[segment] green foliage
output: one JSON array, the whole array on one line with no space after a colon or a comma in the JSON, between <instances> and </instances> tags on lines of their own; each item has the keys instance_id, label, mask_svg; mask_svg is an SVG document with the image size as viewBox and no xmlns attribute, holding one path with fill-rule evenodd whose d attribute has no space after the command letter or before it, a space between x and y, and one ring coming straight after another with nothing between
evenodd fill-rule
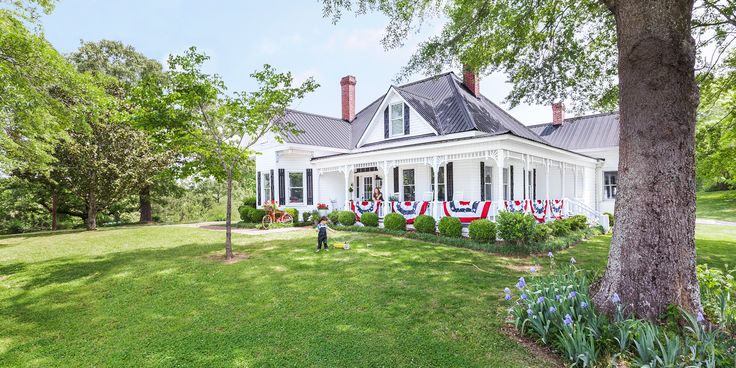
<instances>
[{"instance_id":1,"label":"green foliage","mask_svg":"<svg viewBox=\"0 0 736 368\"><path fill-rule=\"evenodd\" d=\"M701 297L701 303L705 313L711 321L719 325L719 327L732 333L736 333L736 268L729 269L727 264L724 269L710 268L706 264L697 266L697 275L700 287Z\"/></svg>"},{"instance_id":2,"label":"green foliage","mask_svg":"<svg viewBox=\"0 0 736 368\"><path fill-rule=\"evenodd\" d=\"M313 224L318 224L321 218L321 217L318 211L317 210L313 210L311 213L311 214L310 218Z\"/></svg>"},{"instance_id":3,"label":"green foliage","mask_svg":"<svg viewBox=\"0 0 736 368\"><path fill-rule=\"evenodd\" d=\"M552 231L552 235L556 237L564 236L572 231L570 222L565 219L559 219L548 223L548 225Z\"/></svg>"},{"instance_id":4,"label":"green foliage","mask_svg":"<svg viewBox=\"0 0 736 368\"><path fill-rule=\"evenodd\" d=\"M499 237L508 242L513 244L520 245L530 241L534 233L534 229L536 221L532 216L519 212L500 211L497 217L497 222Z\"/></svg>"},{"instance_id":5,"label":"green foliage","mask_svg":"<svg viewBox=\"0 0 736 368\"><path fill-rule=\"evenodd\" d=\"M243 204L244 206L248 206L254 208L256 208L257 204L257 201L255 196L248 196L243 200Z\"/></svg>"},{"instance_id":6,"label":"green foliage","mask_svg":"<svg viewBox=\"0 0 736 368\"><path fill-rule=\"evenodd\" d=\"M393 212L388 214L384 218L384 228L388 230L402 231L406 231L406 220L404 216L398 213Z\"/></svg>"},{"instance_id":7,"label":"green foliage","mask_svg":"<svg viewBox=\"0 0 736 368\"><path fill-rule=\"evenodd\" d=\"M312 214L311 212L306 211L302 213L302 222L309 222L310 218Z\"/></svg>"},{"instance_id":8,"label":"green foliage","mask_svg":"<svg viewBox=\"0 0 736 368\"><path fill-rule=\"evenodd\" d=\"M433 217L428 215L420 215L415 218L413 225L416 231L420 233L432 234L436 234L436 223Z\"/></svg>"},{"instance_id":9,"label":"green foliage","mask_svg":"<svg viewBox=\"0 0 736 368\"><path fill-rule=\"evenodd\" d=\"M438 228L440 235L450 237L462 237L462 224L458 218L448 216L441 218L438 224Z\"/></svg>"},{"instance_id":10,"label":"green foliage","mask_svg":"<svg viewBox=\"0 0 736 368\"><path fill-rule=\"evenodd\" d=\"M241 221L246 222L250 222L252 218L253 211L257 209L247 206L244 205L238 208L238 213L239 211Z\"/></svg>"},{"instance_id":11,"label":"green foliage","mask_svg":"<svg viewBox=\"0 0 736 368\"><path fill-rule=\"evenodd\" d=\"M327 216L331 224L338 224L339 220L339 215L340 211L334 210L327 215Z\"/></svg>"},{"instance_id":12,"label":"green foliage","mask_svg":"<svg viewBox=\"0 0 736 368\"><path fill-rule=\"evenodd\" d=\"M534 227L532 238L531 240L534 242L543 242L548 240L553 237L553 229L550 225L546 224L536 224Z\"/></svg>"},{"instance_id":13,"label":"green foliage","mask_svg":"<svg viewBox=\"0 0 736 368\"><path fill-rule=\"evenodd\" d=\"M366 212L368 213L363 213L361 216L361 223L366 226L373 227L377 227L379 223L379 219L377 214L372 212Z\"/></svg>"},{"instance_id":14,"label":"green foliage","mask_svg":"<svg viewBox=\"0 0 736 368\"><path fill-rule=\"evenodd\" d=\"M356 216L354 215L356 214L351 211L339 211L338 217L338 221L341 225L348 226L354 225L356 221Z\"/></svg>"},{"instance_id":15,"label":"green foliage","mask_svg":"<svg viewBox=\"0 0 736 368\"><path fill-rule=\"evenodd\" d=\"M614 214L608 212L604 212L604 216L605 214L608 218L610 227L613 227L615 223L615 218Z\"/></svg>"},{"instance_id":16,"label":"green foliage","mask_svg":"<svg viewBox=\"0 0 736 368\"><path fill-rule=\"evenodd\" d=\"M588 220L586 216L582 215L574 215L564 220L570 223L570 229L573 231L577 231L582 230L588 227Z\"/></svg>"},{"instance_id":17,"label":"green foliage","mask_svg":"<svg viewBox=\"0 0 736 368\"><path fill-rule=\"evenodd\" d=\"M265 210L261 209L254 209L256 210L252 211L251 218L251 222L256 223L261 223L263 219L263 217L267 214Z\"/></svg>"},{"instance_id":18,"label":"green foliage","mask_svg":"<svg viewBox=\"0 0 736 368\"><path fill-rule=\"evenodd\" d=\"M294 222L299 220L298 214L299 216L299 211L295 208L285 208L282 210L292 216Z\"/></svg>"},{"instance_id":19,"label":"green foliage","mask_svg":"<svg viewBox=\"0 0 736 368\"><path fill-rule=\"evenodd\" d=\"M496 241L497 233L496 224L490 220L484 219L479 219L471 222L468 227L469 233L469 237L474 240L481 242L489 242L493 243Z\"/></svg>"}]
</instances>

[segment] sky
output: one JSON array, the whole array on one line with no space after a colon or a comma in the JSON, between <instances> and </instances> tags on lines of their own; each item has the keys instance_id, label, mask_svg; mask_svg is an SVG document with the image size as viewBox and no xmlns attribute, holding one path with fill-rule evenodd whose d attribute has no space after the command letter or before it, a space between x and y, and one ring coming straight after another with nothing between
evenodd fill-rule
<instances>
[{"instance_id":1,"label":"sky","mask_svg":"<svg viewBox=\"0 0 736 368\"><path fill-rule=\"evenodd\" d=\"M334 117L340 117L340 77L353 74L357 80L356 90L357 110L361 109L387 91L402 66L406 65L417 44L441 29L440 19L425 25L420 33L412 35L404 47L386 51L380 43L388 19L379 13L357 16L347 13L336 25L322 16L322 5L316 0L227 1L223 0L197 1L193 0L60 0L53 12L42 19L42 26L48 40L62 53L68 53L79 47L80 41L115 40L131 45L144 54L165 64L169 54L179 54L193 45L211 57L205 71L221 75L231 91L251 90L256 86L248 75L267 63L282 71L291 71L298 82L311 76L320 84L320 88L291 108ZM503 102L510 89L506 76L499 73L481 78L481 93L503 107L525 125L551 121L551 107L520 105L513 109ZM427 77L416 74L409 81Z\"/></svg>"}]
</instances>

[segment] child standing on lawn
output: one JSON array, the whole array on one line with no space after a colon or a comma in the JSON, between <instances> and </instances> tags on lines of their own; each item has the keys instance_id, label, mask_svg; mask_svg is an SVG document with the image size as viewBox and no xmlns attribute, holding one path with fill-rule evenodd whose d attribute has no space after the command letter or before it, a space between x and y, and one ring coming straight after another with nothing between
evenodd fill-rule
<instances>
[{"instance_id":1,"label":"child standing on lawn","mask_svg":"<svg viewBox=\"0 0 736 368\"><path fill-rule=\"evenodd\" d=\"M327 217L322 216L316 228L318 235L318 243L317 247L316 252L319 252L322 246L324 246L324 250L328 252L327 237L327 230L335 232L327 224L328 220Z\"/></svg>"}]
</instances>

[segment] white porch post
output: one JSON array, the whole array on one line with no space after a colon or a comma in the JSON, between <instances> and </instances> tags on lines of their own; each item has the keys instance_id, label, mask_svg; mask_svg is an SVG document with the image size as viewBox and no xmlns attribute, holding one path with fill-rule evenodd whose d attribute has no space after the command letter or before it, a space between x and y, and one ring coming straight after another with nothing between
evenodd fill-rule
<instances>
[{"instance_id":1,"label":"white porch post","mask_svg":"<svg viewBox=\"0 0 736 368\"><path fill-rule=\"evenodd\" d=\"M595 207L594 207L596 211L601 211L600 204L601 206L602 194L602 162L596 162L594 181L594 195Z\"/></svg>"},{"instance_id":2,"label":"white porch post","mask_svg":"<svg viewBox=\"0 0 736 368\"><path fill-rule=\"evenodd\" d=\"M529 155L525 155L523 175L522 182L523 185L522 192L524 195L522 199L527 200L525 199L530 199L533 197L529 189L530 188L529 175L530 168L529 165L530 157Z\"/></svg>"},{"instance_id":3,"label":"white porch post","mask_svg":"<svg viewBox=\"0 0 736 368\"><path fill-rule=\"evenodd\" d=\"M349 205L351 198L350 193L348 189L350 184L350 169L347 165L343 167L344 178L344 182L345 200L344 209L347 210L349 209Z\"/></svg>"},{"instance_id":4,"label":"white porch post","mask_svg":"<svg viewBox=\"0 0 736 368\"><path fill-rule=\"evenodd\" d=\"M567 195L566 190L565 180L566 174L566 163L562 162L561 163L560 165L561 169L561 186L562 198L566 198Z\"/></svg>"},{"instance_id":5,"label":"white porch post","mask_svg":"<svg viewBox=\"0 0 736 368\"><path fill-rule=\"evenodd\" d=\"M388 192L386 189L388 185L388 162L384 161L379 167L379 171L382 175L383 181L381 190L383 194L383 200L381 204L382 208L381 209L381 214L383 218L388 212Z\"/></svg>"},{"instance_id":6,"label":"white porch post","mask_svg":"<svg viewBox=\"0 0 736 368\"><path fill-rule=\"evenodd\" d=\"M433 198L432 209L433 217L437 220L439 215L438 188L439 167L440 165L438 157L434 156L432 164L433 176L434 180L433 187Z\"/></svg>"},{"instance_id":7,"label":"white porch post","mask_svg":"<svg viewBox=\"0 0 736 368\"><path fill-rule=\"evenodd\" d=\"M494 199L496 203L497 213L499 209L503 208L504 194L504 183L503 172L505 165L505 151L501 149L496 150L496 168L497 172L496 179L497 177L496 183L497 189L495 192L495 197Z\"/></svg>"}]
</instances>

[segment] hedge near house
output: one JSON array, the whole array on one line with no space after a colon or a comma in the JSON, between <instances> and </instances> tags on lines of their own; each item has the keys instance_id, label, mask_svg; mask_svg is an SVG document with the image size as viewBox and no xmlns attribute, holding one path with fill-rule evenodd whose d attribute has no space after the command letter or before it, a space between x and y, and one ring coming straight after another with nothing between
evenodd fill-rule
<instances>
[{"instance_id":1,"label":"hedge near house","mask_svg":"<svg viewBox=\"0 0 736 368\"><path fill-rule=\"evenodd\" d=\"M469 237L474 240L480 242L490 242L492 243L496 241L497 233L496 223L486 219L482 219L473 221L469 225Z\"/></svg>"},{"instance_id":2,"label":"hedge near house","mask_svg":"<svg viewBox=\"0 0 736 368\"><path fill-rule=\"evenodd\" d=\"M395 230L406 231L406 220L402 214L396 213L390 213L384 217L384 227L389 230Z\"/></svg>"},{"instance_id":3,"label":"hedge near house","mask_svg":"<svg viewBox=\"0 0 736 368\"><path fill-rule=\"evenodd\" d=\"M532 237L536 221L532 216L517 212L501 211L497 217L497 221L499 236L504 240L510 243L518 245L528 243Z\"/></svg>"},{"instance_id":4,"label":"hedge near house","mask_svg":"<svg viewBox=\"0 0 736 368\"><path fill-rule=\"evenodd\" d=\"M424 215L420 215L415 218L413 225L416 231L420 233L435 234L436 232L436 222L432 216Z\"/></svg>"},{"instance_id":5,"label":"hedge near house","mask_svg":"<svg viewBox=\"0 0 736 368\"><path fill-rule=\"evenodd\" d=\"M355 224L356 220L355 214L351 211L339 211L338 217L338 221L341 225L346 226L351 226Z\"/></svg>"},{"instance_id":6,"label":"hedge near house","mask_svg":"<svg viewBox=\"0 0 736 368\"><path fill-rule=\"evenodd\" d=\"M461 221L457 218L453 217L443 217L439 222L438 227L440 235L450 237L462 237L462 225Z\"/></svg>"},{"instance_id":7,"label":"hedge near house","mask_svg":"<svg viewBox=\"0 0 736 368\"><path fill-rule=\"evenodd\" d=\"M361 216L361 221L360 221L363 225L371 227L377 227L379 222L379 219L377 214L372 212L366 212L368 213L363 213Z\"/></svg>"}]
</instances>

